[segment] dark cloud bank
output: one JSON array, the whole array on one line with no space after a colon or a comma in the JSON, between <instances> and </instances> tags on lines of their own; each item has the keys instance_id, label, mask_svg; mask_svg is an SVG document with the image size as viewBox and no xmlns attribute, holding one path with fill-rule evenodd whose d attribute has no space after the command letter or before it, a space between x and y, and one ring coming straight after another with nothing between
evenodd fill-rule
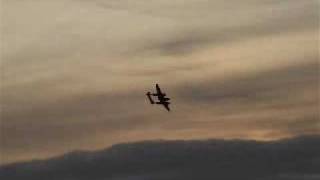
<instances>
[{"instance_id":1,"label":"dark cloud bank","mask_svg":"<svg viewBox=\"0 0 320 180\"><path fill-rule=\"evenodd\" d=\"M287 180L316 180L320 179L320 136L305 136L292 139L268 142L262 142L238 140L206 140L200 141L196 140L188 141L150 141L135 143L117 145L105 150L94 152L87 152L81 151L69 153L65 155L47 160L36 161L7 165L0 167L0 179L7 180L121 180L194 180L198 179L203 180Z\"/></svg>"}]
</instances>

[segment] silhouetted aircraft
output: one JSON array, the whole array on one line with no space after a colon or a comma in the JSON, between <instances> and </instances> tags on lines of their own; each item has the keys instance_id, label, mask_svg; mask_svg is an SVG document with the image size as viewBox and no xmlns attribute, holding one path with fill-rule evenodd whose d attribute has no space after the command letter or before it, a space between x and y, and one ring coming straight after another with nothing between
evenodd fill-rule
<instances>
[{"instance_id":1,"label":"silhouetted aircraft","mask_svg":"<svg viewBox=\"0 0 320 180\"><path fill-rule=\"evenodd\" d=\"M162 93L160 88L158 84L156 84L156 91L158 92L154 93L147 92L146 96L147 95L149 100L151 104L160 104L164 106L169 112L170 110L169 106L170 102L167 102L171 99L166 97L165 98L166 94L164 93ZM159 101L158 102L154 102L154 101L151 96L151 95L153 96L157 96L157 97Z\"/></svg>"}]
</instances>

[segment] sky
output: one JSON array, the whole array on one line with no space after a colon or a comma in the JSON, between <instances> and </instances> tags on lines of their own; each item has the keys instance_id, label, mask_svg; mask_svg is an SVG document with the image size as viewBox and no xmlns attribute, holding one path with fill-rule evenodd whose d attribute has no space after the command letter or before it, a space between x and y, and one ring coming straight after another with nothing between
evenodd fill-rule
<instances>
[{"instance_id":1,"label":"sky","mask_svg":"<svg viewBox=\"0 0 320 180\"><path fill-rule=\"evenodd\" d=\"M199 139L236 139L273 140L298 136L320 134L319 95L319 1L285 0L281 1L271 0L160 0L54 0L2 0L1 5L1 114L1 159L0 164L52 157L76 150L96 150L120 143L159 139L170 140L180 139L184 140ZM155 83L159 83L162 89L172 99L171 112L167 112L161 107L149 104L145 92L154 90Z\"/></svg>"}]
</instances>

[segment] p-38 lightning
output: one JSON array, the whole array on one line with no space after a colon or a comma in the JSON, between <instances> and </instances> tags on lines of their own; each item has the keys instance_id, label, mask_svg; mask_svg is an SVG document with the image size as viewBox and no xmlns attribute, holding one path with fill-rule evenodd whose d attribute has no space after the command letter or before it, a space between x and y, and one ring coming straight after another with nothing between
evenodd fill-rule
<instances>
[{"instance_id":1,"label":"p-38 lightning","mask_svg":"<svg viewBox=\"0 0 320 180\"><path fill-rule=\"evenodd\" d=\"M167 98L165 93L162 92L158 84L156 84L156 93L153 93L147 92L147 94L146 94L151 104L155 104L162 105L166 108L166 110L170 111L169 104L171 103L169 102L170 98ZM158 99L158 100L156 103L153 99L152 96L156 96Z\"/></svg>"}]
</instances>

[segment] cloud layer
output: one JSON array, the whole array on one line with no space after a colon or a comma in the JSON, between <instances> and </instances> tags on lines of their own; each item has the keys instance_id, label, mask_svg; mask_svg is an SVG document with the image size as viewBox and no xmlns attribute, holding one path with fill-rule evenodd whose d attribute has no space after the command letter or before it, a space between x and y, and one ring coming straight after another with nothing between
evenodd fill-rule
<instances>
[{"instance_id":1,"label":"cloud layer","mask_svg":"<svg viewBox=\"0 0 320 180\"><path fill-rule=\"evenodd\" d=\"M1 69L2 77L0 89L1 103L1 164L17 161L51 157L78 149L99 149L116 143L156 139L192 139L215 138L234 138L268 140L307 134L320 134L319 105L319 2L315 0L304 1L298 0L247 0L237 1L211 0L139 0L95 0L91 1L75 0L23 0L3 0L1 10L2 14L1 29ZM154 83L159 83L163 89L172 99L172 111L169 115L159 107L149 105L144 93L154 89Z\"/></svg>"},{"instance_id":2,"label":"cloud layer","mask_svg":"<svg viewBox=\"0 0 320 180\"><path fill-rule=\"evenodd\" d=\"M99 180L105 179L114 180L142 180L146 179L167 180L172 179L181 180L204 179L202 180L217 179L225 180L229 179L250 180L292 180L299 179L312 180L319 179L320 175L320 136L307 136L293 139L289 139L278 141L264 142L233 140L179 141L150 141L135 143L114 145L113 147L102 151L92 152L77 151L58 157L47 160L35 161L4 166L0 168L0 177L7 180L26 179L38 180L43 179L49 180L53 179L86 180L92 179Z\"/></svg>"}]
</instances>

